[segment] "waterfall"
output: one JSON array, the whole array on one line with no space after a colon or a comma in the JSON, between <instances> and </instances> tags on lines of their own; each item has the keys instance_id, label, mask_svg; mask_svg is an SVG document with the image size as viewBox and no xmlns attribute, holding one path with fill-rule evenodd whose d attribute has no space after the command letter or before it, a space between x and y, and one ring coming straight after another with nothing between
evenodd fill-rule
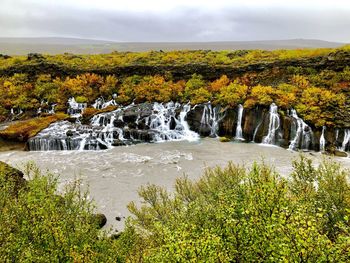
<instances>
[{"instance_id":1,"label":"waterfall","mask_svg":"<svg viewBox=\"0 0 350 263\"><path fill-rule=\"evenodd\" d=\"M326 142L325 140L324 133L326 128L324 125L322 129L322 134L321 134L319 143L320 147L320 151L324 152L325 150L325 146Z\"/></svg>"},{"instance_id":2,"label":"waterfall","mask_svg":"<svg viewBox=\"0 0 350 263\"><path fill-rule=\"evenodd\" d=\"M345 131L344 129L344 137L341 148L342 151L346 151L349 147L350 149L350 129L346 129Z\"/></svg>"},{"instance_id":3,"label":"waterfall","mask_svg":"<svg viewBox=\"0 0 350 263\"><path fill-rule=\"evenodd\" d=\"M182 105L178 103L169 102L165 104L160 103L148 104L130 105L111 112L102 113L94 116L91 120L89 125L84 125L78 122L74 123L63 121L57 122L52 124L34 137L28 140L28 146L29 150L34 151L62 150L101 150L110 148L116 146L139 142L157 142L177 140L183 140L194 141L199 139L199 135L190 129L185 117L192 107L188 104Z\"/></svg>"},{"instance_id":4,"label":"waterfall","mask_svg":"<svg viewBox=\"0 0 350 263\"><path fill-rule=\"evenodd\" d=\"M289 146L289 150L293 150L302 149L308 150L309 149L311 144L312 144L312 140L313 136L312 129L299 117L294 109L291 109L290 114L290 116L294 118L296 121L297 126L293 140L292 139ZM292 130L291 133L292 135Z\"/></svg>"},{"instance_id":5,"label":"waterfall","mask_svg":"<svg viewBox=\"0 0 350 263\"><path fill-rule=\"evenodd\" d=\"M223 116L219 116L219 107L216 106L213 108L210 102L204 105L200 126L200 130L206 130L208 129L210 131L209 134L210 137L217 137L217 135L219 127L219 122L225 117Z\"/></svg>"},{"instance_id":6,"label":"waterfall","mask_svg":"<svg viewBox=\"0 0 350 263\"><path fill-rule=\"evenodd\" d=\"M268 132L267 136L264 137L262 141L263 144L275 144L276 136L276 131L279 129L280 125L280 121L279 117L278 112L277 113L278 108L273 102L270 106L269 117L269 125Z\"/></svg>"},{"instance_id":7,"label":"waterfall","mask_svg":"<svg viewBox=\"0 0 350 263\"><path fill-rule=\"evenodd\" d=\"M68 109L67 113L72 117L75 118L80 118L83 112L87 107L87 103L80 103L76 102L75 98L73 97L72 97L68 99Z\"/></svg>"},{"instance_id":8,"label":"waterfall","mask_svg":"<svg viewBox=\"0 0 350 263\"><path fill-rule=\"evenodd\" d=\"M235 135L235 139L238 140L244 140L242 130L242 122L243 112L244 108L243 107L240 103L238 106L238 110L237 125Z\"/></svg>"},{"instance_id":9,"label":"waterfall","mask_svg":"<svg viewBox=\"0 0 350 263\"><path fill-rule=\"evenodd\" d=\"M114 98L111 100L106 102L103 97L101 97L96 99L94 104L92 106L93 108L98 109L102 109L106 108L110 106L116 106L117 104L115 100L114 100L115 96L113 96Z\"/></svg>"},{"instance_id":10,"label":"waterfall","mask_svg":"<svg viewBox=\"0 0 350 263\"><path fill-rule=\"evenodd\" d=\"M184 139L188 140L189 141L195 141L199 139L199 135L196 133L190 130L189 126L186 120L187 113L191 110L191 107L189 103L184 105L182 110L179 115L180 117L180 124L182 125L183 129Z\"/></svg>"},{"instance_id":11,"label":"waterfall","mask_svg":"<svg viewBox=\"0 0 350 263\"><path fill-rule=\"evenodd\" d=\"M252 142L255 142L255 138L258 130L261 125L263 122L263 120L261 120L257 126L254 131L253 136Z\"/></svg>"},{"instance_id":12,"label":"waterfall","mask_svg":"<svg viewBox=\"0 0 350 263\"><path fill-rule=\"evenodd\" d=\"M154 103L152 115L149 118L149 125L150 129L156 132L153 141L160 142L168 140L184 140L193 141L198 140L199 137L197 133L190 131L189 127L185 118L189 110L191 109L189 104L182 106L178 103L169 102L165 104L158 103ZM180 114L175 113L180 110Z\"/></svg>"}]
</instances>

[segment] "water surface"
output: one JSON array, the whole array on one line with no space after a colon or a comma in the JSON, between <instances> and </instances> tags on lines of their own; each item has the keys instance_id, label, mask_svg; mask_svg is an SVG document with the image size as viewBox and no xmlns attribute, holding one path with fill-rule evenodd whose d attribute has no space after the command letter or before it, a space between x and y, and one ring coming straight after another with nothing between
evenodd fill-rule
<instances>
[{"instance_id":1,"label":"water surface","mask_svg":"<svg viewBox=\"0 0 350 263\"><path fill-rule=\"evenodd\" d=\"M117 147L104 151L61 151L39 152L9 151L0 153L0 160L4 161L21 169L27 161L33 161L43 170L48 170L59 175L63 184L73 180L78 177L82 179L83 187L89 186L91 198L96 200L98 211L105 213L108 219L108 225L119 229L123 227L124 221L119 222L115 221L115 216L129 216L126 206L130 201L139 201L137 191L140 186L151 183L163 186L171 190L176 178L185 174L191 179L198 179L206 167L225 166L229 160L248 167L255 161L261 161L263 158L265 162L274 166L278 172L287 175L292 170L291 161L298 157L299 153L290 151L274 146L267 146L251 143L238 143L232 142L222 143L215 139L205 138L196 142L178 141L149 144L141 144L123 147ZM323 158L319 153L304 153L318 162ZM350 158L335 158L345 166L350 169Z\"/></svg>"}]
</instances>

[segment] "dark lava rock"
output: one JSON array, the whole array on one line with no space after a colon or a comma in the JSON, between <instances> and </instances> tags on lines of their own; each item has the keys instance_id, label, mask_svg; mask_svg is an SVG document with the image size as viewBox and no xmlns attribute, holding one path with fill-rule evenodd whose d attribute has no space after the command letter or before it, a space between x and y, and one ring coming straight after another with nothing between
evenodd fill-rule
<instances>
[{"instance_id":1,"label":"dark lava rock","mask_svg":"<svg viewBox=\"0 0 350 263\"><path fill-rule=\"evenodd\" d=\"M72 130L68 130L66 133L67 138L68 137L72 137L74 134Z\"/></svg>"},{"instance_id":2,"label":"dark lava rock","mask_svg":"<svg viewBox=\"0 0 350 263\"><path fill-rule=\"evenodd\" d=\"M203 114L204 106L205 105L197 105L197 106L193 108L187 113L186 120L191 130L196 132L199 133L201 126L201 119Z\"/></svg>"},{"instance_id":3,"label":"dark lava rock","mask_svg":"<svg viewBox=\"0 0 350 263\"><path fill-rule=\"evenodd\" d=\"M112 239L116 240L120 238L122 234L122 232L119 232L111 235L111 239Z\"/></svg>"},{"instance_id":4,"label":"dark lava rock","mask_svg":"<svg viewBox=\"0 0 350 263\"><path fill-rule=\"evenodd\" d=\"M119 119L113 121L115 122L113 123L115 127L122 128L126 125L125 124L124 121L123 121Z\"/></svg>"},{"instance_id":5,"label":"dark lava rock","mask_svg":"<svg viewBox=\"0 0 350 263\"><path fill-rule=\"evenodd\" d=\"M149 142L153 141L154 135L155 135L155 131L147 130L129 129L124 131L124 138L130 140L136 141Z\"/></svg>"},{"instance_id":6,"label":"dark lava rock","mask_svg":"<svg viewBox=\"0 0 350 263\"><path fill-rule=\"evenodd\" d=\"M5 178L6 181L11 181L15 184L14 185L13 191L15 195L16 194L20 188L24 187L26 185L26 181L23 176L23 172L5 163L0 161L0 176ZM1 188L1 183L0 186Z\"/></svg>"},{"instance_id":7,"label":"dark lava rock","mask_svg":"<svg viewBox=\"0 0 350 263\"><path fill-rule=\"evenodd\" d=\"M116 139L114 140L113 141L112 146L125 146L126 145L125 142L121 141L123 140Z\"/></svg>"},{"instance_id":8,"label":"dark lava rock","mask_svg":"<svg viewBox=\"0 0 350 263\"><path fill-rule=\"evenodd\" d=\"M235 133L237 125L237 118L238 118L237 114L237 110L233 108L229 108L231 109L224 109L223 111L224 116L220 122L219 123L219 136L224 136L222 137L228 136L228 137L236 135L235 134Z\"/></svg>"},{"instance_id":9,"label":"dark lava rock","mask_svg":"<svg viewBox=\"0 0 350 263\"><path fill-rule=\"evenodd\" d=\"M107 221L107 219L105 215L101 213L97 213L99 214L94 214L92 217L92 219L93 223L97 225L98 228L101 228L106 225Z\"/></svg>"}]
</instances>

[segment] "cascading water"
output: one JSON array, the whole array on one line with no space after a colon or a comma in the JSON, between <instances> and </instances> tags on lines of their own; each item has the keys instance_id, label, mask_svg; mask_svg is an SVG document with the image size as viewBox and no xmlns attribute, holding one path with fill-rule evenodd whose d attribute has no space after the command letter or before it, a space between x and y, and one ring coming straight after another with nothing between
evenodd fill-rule
<instances>
[{"instance_id":1,"label":"cascading water","mask_svg":"<svg viewBox=\"0 0 350 263\"><path fill-rule=\"evenodd\" d=\"M184 140L193 141L198 140L199 137L198 134L190 130L185 118L188 112L191 108L189 104L182 106L178 103L169 102L165 104L154 103L152 114L148 119L150 129L156 132L153 141L157 142L161 142L167 140ZM181 110L179 114L177 116L177 111Z\"/></svg>"},{"instance_id":2,"label":"cascading water","mask_svg":"<svg viewBox=\"0 0 350 263\"><path fill-rule=\"evenodd\" d=\"M96 99L94 104L91 106L94 107L96 109L102 109L106 108L110 106L117 106L117 104L115 100L113 99L111 100L106 102L103 97L99 97L101 98Z\"/></svg>"},{"instance_id":3,"label":"cascading water","mask_svg":"<svg viewBox=\"0 0 350 263\"><path fill-rule=\"evenodd\" d=\"M273 102L270 106L269 117L269 125L268 132L267 136L264 137L262 141L263 144L275 144L276 140L276 131L279 129L280 125L280 119L277 111L278 109L278 108Z\"/></svg>"},{"instance_id":4,"label":"cascading water","mask_svg":"<svg viewBox=\"0 0 350 263\"><path fill-rule=\"evenodd\" d=\"M294 109L291 109L290 114L290 116L294 118L296 122L296 126L297 126L295 131L292 130L291 133L295 137L291 141L289 146L289 150L295 150L300 149L309 150L311 145L312 145L313 136L312 129L299 117Z\"/></svg>"},{"instance_id":5,"label":"cascading water","mask_svg":"<svg viewBox=\"0 0 350 263\"><path fill-rule=\"evenodd\" d=\"M340 150L345 151L350 150L350 129L346 129L344 132L344 137L341 148L340 149Z\"/></svg>"},{"instance_id":6,"label":"cascading water","mask_svg":"<svg viewBox=\"0 0 350 263\"><path fill-rule=\"evenodd\" d=\"M235 139L238 140L244 140L243 136L242 127L242 123L243 111L244 109L242 105L240 103L238 106L238 110L237 125L235 135Z\"/></svg>"},{"instance_id":7,"label":"cascading water","mask_svg":"<svg viewBox=\"0 0 350 263\"><path fill-rule=\"evenodd\" d=\"M321 134L319 143L320 147L320 151L323 152L325 151L325 145L326 143L324 134L325 132L326 127L324 125L322 129L322 134Z\"/></svg>"},{"instance_id":8,"label":"cascading water","mask_svg":"<svg viewBox=\"0 0 350 263\"><path fill-rule=\"evenodd\" d=\"M81 116L83 112L87 107L87 103L80 103L76 102L75 98L73 97L72 97L68 99L68 109L67 113L73 117L73 118L77 118L81 117Z\"/></svg>"},{"instance_id":9,"label":"cascading water","mask_svg":"<svg viewBox=\"0 0 350 263\"><path fill-rule=\"evenodd\" d=\"M183 105L171 102L166 104L154 103L153 105L149 104L132 105L109 112L96 115L92 118L89 125L85 125L78 123L71 123L67 121L63 121L52 124L46 129L42 131L36 136L28 141L28 149L34 151L63 150L101 150L110 148L115 146L138 142L160 142L170 140L183 140L194 141L199 139L199 135L190 130L185 117L191 108L189 104Z\"/></svg>"},{"instance_id":10,"label":"cascading water","mask_svg":"<svg viewBox=\"0 0 350 263\"><path fill-rule=\"evenodd\" d=\"M209 129L209 136L212 137L217 137L218 130L219 126L219 122L225 117L223 116L219 116L219 107L217 107L217 106L213 108L210 102L206 104L205 103L203 110L202 116L200 124L200 130L205 130Z\"/></svg>"}]
</instances>

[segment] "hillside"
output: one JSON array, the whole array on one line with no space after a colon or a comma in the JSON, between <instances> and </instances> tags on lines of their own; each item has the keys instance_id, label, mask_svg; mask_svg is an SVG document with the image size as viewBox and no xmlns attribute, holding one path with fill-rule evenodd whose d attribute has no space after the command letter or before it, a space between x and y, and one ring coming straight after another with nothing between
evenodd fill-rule
<instances>
[{"instance_id":1,"label":"hillside","mask_svg":"<svg viewBox=\"0 0 350 263\"><path fill-rule=\"evenodd\" d=\"M213 50L217 51L224 50L243 50L258 49L267 50L286 49L309 48L335 48L344 45L344 43L331 42L319 40L307 39L270 40L258 41L233 41L211 42L123 42L117 42L101 40L70 38L0 38L0 53L11 55L24 55L30 53L60 54L62 53L85 54L105 54L113 51L126 52L124 51L141 52L155 50L162 50L166 51L175 50Z\"/></svg>"}]
</instances>

